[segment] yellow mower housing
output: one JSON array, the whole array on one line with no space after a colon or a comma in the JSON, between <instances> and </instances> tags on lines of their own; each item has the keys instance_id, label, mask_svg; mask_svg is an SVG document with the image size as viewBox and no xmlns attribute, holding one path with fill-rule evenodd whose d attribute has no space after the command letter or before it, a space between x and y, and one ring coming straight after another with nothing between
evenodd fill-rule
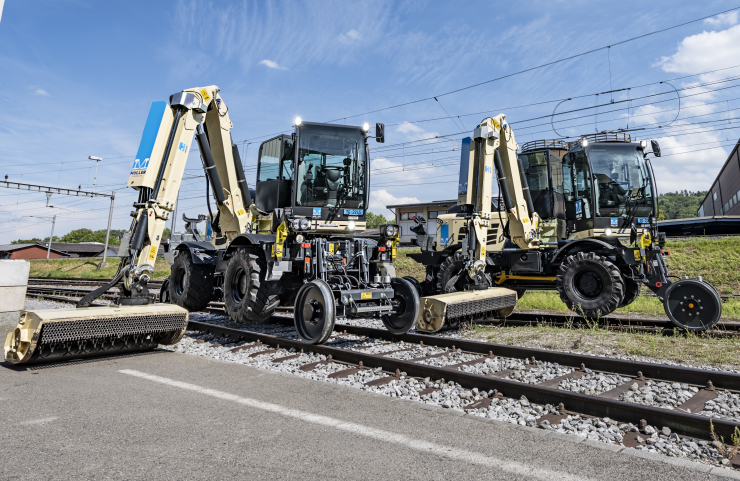
<instances>
[{"instance_id":1,"label":"yellow mower housing","mask_svg":"<svg viewBox=\"0 0 740 481\"><path fill-rule=\"evenodd\" d=\"M83 308L38 310L22 312L20 321L15 330L7 335L4 347L5 360L14 364L23 364L67 360L85 357L126 353L151 349L161 345L175 344L183 337L188 321L188 311L178 306L169 304L151 304L142 306L94 307Z\"/></svg>"}]
</instances>

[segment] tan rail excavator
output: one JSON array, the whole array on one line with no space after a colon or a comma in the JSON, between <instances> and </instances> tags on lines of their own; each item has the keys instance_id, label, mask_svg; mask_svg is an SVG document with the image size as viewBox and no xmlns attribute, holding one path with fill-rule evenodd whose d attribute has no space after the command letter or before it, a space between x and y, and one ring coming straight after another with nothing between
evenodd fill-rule
<instances>
[{"instance_id":1,"label":"tan rail excavator","mask_svg":"<svg viewBox=\"0 0 740 481\"><path fill-rule=\"evenodd\" d=\"M259 149L257 180L254 199L249 190L237 147L232 143L230 114L216 86L183 90L171 96L168 102L153 102L127 185L139 192L129 233L124 236L120 249L120 267L112 281L81 298L76 309L25 311L15 331L8 335L4 347L5 359L13 363L40 362L135 351L178 342L186 329L189 311L203 310L210 301L222 301L231 320L245 323L265 321L279 305L294 306L294 322L299 337L307 343L324 343L331 334L336 318L376 317L395 335L411 330L418 316L420 299L411 282L395 276L394 263L399 236L398 225L382 225L378 240L355 236L365 229L369 191L369 125L351 126L295 121L295 132L265 141ZM156 302L148 287L165 225L174 210L188 154L194 136L218 212L211 217L215 241L182 242L173 250L174 262L165 289L172 304ZM112 307L89 307L93 300L118 285L120 296ZM376 141L384 142L384 124L376 124Z\"/></svg>"},{"instance_id":2,"label":"tan rail excavator","mask_svg":"<svg viewBox=\"0 0 740 481\"><path fill-rule=\"evenodd\" d=\"M658 232L655 179L647 154L661 155L658 143L652 140L652 152L646 152L647 142L632 142L627 133L607 132L585 136L574 142L538 141L530 143L518 154L513 132L504 114L481 121L472 138L463 139L458 204L431 225L420 219L415 229L421 253L408 255L426 267L426 280L415 285L422 296L435 296L475 289L483 282L516 290L520 295L527 289L556 289L567 306L587 318L596 319L634 301L644 286L654 292L663 303L666 314L678 328L693 331L709 329L719 321L722 309L719 295L714 287L700 277L672 280L666 263L665 236ZM499 202L492 215L482 212L480 224L475 221L478 204L473 207L464 195L471 170L480 172L477 187L488 194L492 186L485 177L494 168L498 178ZM434 332L442 326L429 324L420 319L416 329ZM471 259L478 263L479 269L472 269Z\"/></svg>"}]
</instances>

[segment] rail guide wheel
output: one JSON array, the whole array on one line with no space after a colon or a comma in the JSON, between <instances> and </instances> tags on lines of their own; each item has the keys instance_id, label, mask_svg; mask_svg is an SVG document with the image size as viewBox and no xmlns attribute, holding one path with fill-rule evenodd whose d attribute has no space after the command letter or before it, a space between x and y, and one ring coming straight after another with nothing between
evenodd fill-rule
<instances>
[{"instance_id":1,"label":"rail guide wheel","mask_svg":"<svg viewBox=\"0 0 740 481\"><path fill-rule=\"evenodd\" d=\"M712 286L702 280L696 279L683 279L669 285L664 297L664 309L669 318L678 328L690 331L701 331L713 328L721 318L722 308L720 296Z\"/></svg>"},{"instance_id":2,"label":"rail guide wheel","mask_svg":"<svg viewBox=\"0 0 740 481\"><path fill-rule=\"evenodd\" d=\"M404 278L393 278L390 283L394 290L395 296L392 302L396 313L382 316L382 321L387 330L395 335L399 335L404 334L413 328L419 316L421 307L420 302L419 289L413 283Z\"/></svg>"},{"instance_id":3,"label":"rail guide wheel","mask_svg":"<svg viewBox=\"0 0 740 481\"><path fill-rule=\"evenodd\" d=\"M305 342L311 344L322 344L328 339L333 331L335 320L335 300L331 289L328 284L319 279L303 284L297 294L294 306L294 321L296 330L300 338Z\"/></svg>"}]
</instances>

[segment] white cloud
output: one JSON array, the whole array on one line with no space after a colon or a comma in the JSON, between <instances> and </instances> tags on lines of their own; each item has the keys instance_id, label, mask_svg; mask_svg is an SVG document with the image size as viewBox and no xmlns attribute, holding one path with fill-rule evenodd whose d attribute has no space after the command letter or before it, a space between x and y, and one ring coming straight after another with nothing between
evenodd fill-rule
<instances>
[{"instance_id":1,"label":"white cloud","mask_svg":"<svg viewBox=\"0 0 740 481\"><path fill-rule=\"evenodd\" d=\"M360 33L356 29L352 29L347 32L339 35L339 40L344 43L348 44L361 39Z\"/></svg>"},{"instance_id":2,"label":"white cloud","mask_svg":"<svg viewBox=\"0 0 740 481\"><path fill-rule=\"evenodd\" d=\"M698 125L680 121L673 124L661 138L657 139L660 144L663 157L651 159L656 175L657 184L660 194L684 189L692 191L707 190L727 158L728 154L724 148L718 145L726 140L720 132L706 131L702 133L690 134L680 133L697 129L707 130Z\"/></svg>"},{"instance_id":3,"label":"white cloud","mask_svg":"<svg viewBox=\"0 0 740 481\"><path fill-rule=\"evenodd\" d=\"M259 62L259 63L268 67L272 69L287 70L287 68L283 67L281 67L277 62L267 59L265 59Z\"/></svg>"},{"instance_id":4,"label":"white cloud","mask_svg":"<svg viewBox=\"0 0 740 481\"><path fill-rule=\"evenodd\" d=\"M406 134L407 140L412 141L426 139L431 139L438 136L438 132L429 132L425 130L417 125L407 122L403 122L396 128L396 132L399 133Z\"/></svg>"},{"instance_id":5,"label":"white cloud","mask_svg":"<svg viewBox=\"0 0 740 481\"><path fill-rule=\"evenodd\" d=\"M679 73L696 73L730 67L737 64L737 60L740 56L740 24L725 30L706 32L684 38L679 44L676 53L667 57L662 57L658 63L664 71ZM737 71L730 69L724 71L706 74L700 77L703 82L721 79L737 75Z\"/></svg>"},{"instance_id":6,"label":"white cloud","mask_svg":"<svg viewBox=\"0 0 740 481\"><path fill-rule=\"evenodd\" d=\"M721 14L717 16L704 20L704 23L712 26L719 27L726 25L734 25L738 23L738 11L733 11L727 13Z\"/></svg>"},{"instance_id":7,"label":"white cloud","mask_svg":"<svg viewBox=\"0 0 740 481\"><path fill-rule=\"evenodd\" d=\"M44 96L51 96L48 92L40 88L39 88L34 91L35 95Z\"/></svg>"},{"instance_id":8,"label":"white cloud","mask_svg":"<svg viewBox=\"0 0 740 481\"><path fill-rule=\"evenodd\" d=\"M384 215L387 218L393 218L393 213L385 207L388 205L393 205L413 203L418 203L421 201L416 197L396 197L384 189L379 190L372 190L370 194L369 210L376 214Z\"/></svg>"},{"instance_id":9,"label":"white cloud","mask_svg":"<svg viewBox=\"0 0 740 481\"><path fill-rule=\"evenodd\" d=\"M397 132L406 133L412 132L416 133L419 132L423 132L423 129L415 125L408 122L404 122L398 127L396 128Z\"/></svg>"}]
</instances>

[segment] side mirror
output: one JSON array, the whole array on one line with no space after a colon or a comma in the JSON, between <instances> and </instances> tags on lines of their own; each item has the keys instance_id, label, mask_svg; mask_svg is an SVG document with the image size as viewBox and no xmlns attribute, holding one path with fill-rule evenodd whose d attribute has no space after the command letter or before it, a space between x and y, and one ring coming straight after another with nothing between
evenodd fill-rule
<instances>
[{"instance_id":1,"label":"side mirror","mask_svg":"<svg viewBox=\"0 0 740 481\"><path fill-rule=\"evenodd\" d=\"M380 143L384 143L384 124L382 123L376 123L376 127L375 131L376 137L376 142Z\"/></svg>"},{"instance_id":2,"label":"side mirror","mask_svg":"<svg viewBox=\"0 0 740 481\"><path fill-rule=\"evenodd\" d=\"M655 140L651 140L651 143L652 151L655 157L661 157L661 152L660 147L657 141Z\"/></svg>"}]
</instances>

